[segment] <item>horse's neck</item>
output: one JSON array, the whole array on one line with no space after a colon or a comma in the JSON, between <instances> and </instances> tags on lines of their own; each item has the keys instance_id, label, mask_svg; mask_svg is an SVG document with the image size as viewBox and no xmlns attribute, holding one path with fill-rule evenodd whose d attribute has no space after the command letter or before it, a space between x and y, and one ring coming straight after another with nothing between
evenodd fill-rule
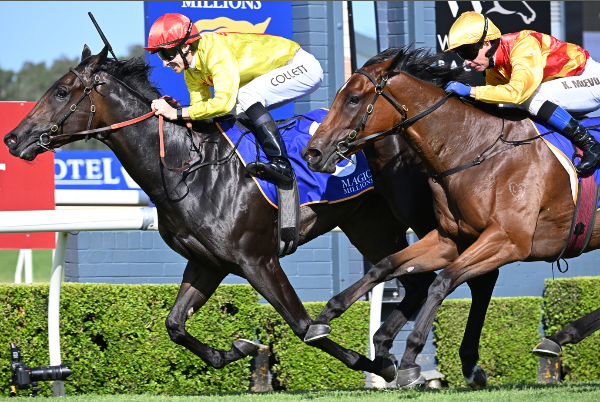
<instances>
[{"instance_id":1,"label":"horse's neck","mask_svg":"<svg viewBox=\"0 0 600 402\"><path fill-rule=\"evenodd\" d=\"M122 128L118 132L112 133L103 141L115 154L129 175L153 201L163 197L165 183L182 181L182 172L170 170L182 167L188 159L203 162L217 160L231 149L213 124L200 124L194 128L206 130L202 132L197 131L192 144L192 140L185 127L167 122L163 123L164 157L165 165L162 165L158 118L152 117L146 121Z\"/></svg>"},{"instance_id":2,"label":"horse's neck","mask_svg":"<svg viewBox=\"0 0 600 402\"><path fill-rule=\"evenodd\" d=\"M450 98L442 106L423 117L404 130L402 134L426 165L434 172L441 172L473 159L489 145L493 143L503 130L503 123L501 118L492 116L470 105L466 105L456 98ZM395 95L396 99L407 107L409 117L425 111L436 103L444 95L440 89L428 83L424 83L410 76L406 76Z\"/></svg>"}]
</instances>

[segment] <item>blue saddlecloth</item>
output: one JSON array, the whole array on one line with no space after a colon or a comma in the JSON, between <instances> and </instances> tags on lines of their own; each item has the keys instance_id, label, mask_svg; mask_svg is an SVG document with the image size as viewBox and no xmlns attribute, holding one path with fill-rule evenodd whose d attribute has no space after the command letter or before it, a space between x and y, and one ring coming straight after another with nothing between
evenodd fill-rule
<instances>
[{"instance_id":1,"label":"blue saddlecloth","mask_svg":"<svg viewBox=\"0 0 600 402\"><path fill-rule=\"evenodd\" d=\"M317 173L310 170L300 154L314 132L327 113L327 109L317 109L284 122L280 127L280 132L285 143L289 157L296 175L297 179L301 205L324 202L336 202L354 197L373 188L373 180L365 157L362 150L351 157L355 165L342 160L334 174ZM251 133L240 129L233 119L219 122L218 126L233 147L243 137L235 150L245 166L249 162L256 160L256 144L255 136ZM273 206L277 207L277 194L276 187L272 182L253 177L265 197ZM268 160L259 146L260 160L267 162Z\"/></svg>"}]
</instances>

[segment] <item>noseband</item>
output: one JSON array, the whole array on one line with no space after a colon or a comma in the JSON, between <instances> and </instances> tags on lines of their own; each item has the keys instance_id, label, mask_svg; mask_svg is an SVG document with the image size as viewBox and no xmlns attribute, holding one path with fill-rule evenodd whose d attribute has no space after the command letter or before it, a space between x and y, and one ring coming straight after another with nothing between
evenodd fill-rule
<instances>
[{"instance_id":1,"label":"noseband","mask_svg":"<svg viewBox=\"0 0 600 402\"><path fill-rule=\"evenodd\" d=\"M80 103L84 100L86 96L89 97L90 103L90 115L89 117L86 131L90 129L96 110L93 99L91 94L94 89L101 84L99 75L95 74L90 85L87 85L81 74L72 68L68 69L79 79L84 86L84 91L76 102L70 106L69 110L60 121L50 127L49 132L41 134L39 138L39 145L43 148L55 152L49 146L53 137L55 137L59 129L62 129L64 123L77 109Z\"/></svg>"},{"instance_id":2,"label":"noseband","mask_svg":"<svg viewBox=\"0 0 600 402\"><path fill-rule=\"evenodd\" d=\"M408 127L416 121L434 111L442 105L451 95L447 95L431 107L420 113L407 119L408 108L404 105L400 103L391 95L383 90L390 78L400 73L396 71L383 75L379 84L372 75L362 69L358 69L356 72L367 77L375 87L375 93L364 114L357 126L349 134L346 139L339 142L336 147L338 155L346 159L345 154L354 147L361 144L371 142L376 140L380 137L397 133L400 129ZM372 134L359 140L355 140L359 131L364 129L368 118L374 110L374 105L379 96L383 96L401 115L401 121L390 129Z\"/></svg>"}]
</instances>

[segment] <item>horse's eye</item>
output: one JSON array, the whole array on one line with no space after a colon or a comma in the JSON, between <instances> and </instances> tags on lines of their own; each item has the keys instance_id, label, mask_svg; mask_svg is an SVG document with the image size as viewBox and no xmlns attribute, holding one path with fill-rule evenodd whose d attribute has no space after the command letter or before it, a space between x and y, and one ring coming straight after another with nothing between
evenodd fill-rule
<instances>
[{"instance_id":1,"label":"horse's eye","mask_svg":"<svg viewBox=\"0 0 600 402\"><path fill-rule=\"evenodd\" d=\"M59 98L63 99L67 97L68 95L68 91L63 87L59 87L56 92L56 96Z\"/></svg>"},{"instance_id":2,"label":"horse's eye","mask_svg":"<svg viewBox=\"0 0 600 402\"><path fill-rule=\"evenodd\" d=\"M351 96L349 99L349 103L352 104L358 104L360 101L360 97L358 96Z\"/></svg>"}]
</instances>

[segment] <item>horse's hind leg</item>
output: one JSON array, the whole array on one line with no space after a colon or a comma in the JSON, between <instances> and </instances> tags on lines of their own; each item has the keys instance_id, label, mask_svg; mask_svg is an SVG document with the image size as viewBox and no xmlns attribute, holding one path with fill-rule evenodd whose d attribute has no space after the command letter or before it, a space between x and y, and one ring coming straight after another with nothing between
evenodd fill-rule
<instances>
[{"instance_id":1,"label":"horse's hind leg","mask_svg":"<svg viewBox=\"0 0 600 402\"><path fill-rule=\"evenodd\" d=\"M227 364L251 354L256 350L256 346L250 341L237 341L232 344L232 348L227 351L214 349L203 343L188 333L185 327L186 321L207 302L225 276L225 272L203 268L190 261L186 267L181 285L174 304L166 320L166 326L170 337L172 341L185 347L198 356L209 365L216 368L221 368Z\"/></svg>"},{"instance_id":2,"label":"horse's hind leg","mask_svg":"<svg viewBox=\"0 0 600 402\"><path fill-rule=\"evenodd\" d=\"M551 358L560 356L562 353L562 347L566 344L576 344L600 328L600 309L598 309L577 320L572 322L560 331L548 338L545 338L534 348L533 353L540 357Z\"/></svg>"},{"instance_id":3,"label":"horse's hind leg","mask_svg":"<svg viewBox=\"0 0 600 402\"><path fill-rule=\"evenodd\" d=\"M472 302L462 342L459 350L459 354L461 359L463 374L467 383L471 388L478 389L484 389L487 385L487 376L485 372L477 363L479 359L479 346L481 334L490 300L499 274L499 270L494 270L481 276L468 280L467 283L471 291L472 297Z\"/></svg>"}]
</instances>

